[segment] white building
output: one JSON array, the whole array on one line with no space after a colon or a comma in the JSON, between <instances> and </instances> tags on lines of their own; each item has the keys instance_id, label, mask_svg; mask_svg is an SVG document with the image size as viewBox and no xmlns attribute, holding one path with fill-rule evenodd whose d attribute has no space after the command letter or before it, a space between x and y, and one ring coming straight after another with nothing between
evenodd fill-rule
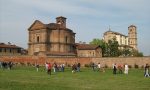
<instances>
[{"instance_id":1,"label":"white building","mask_svg":"<svg viewBox=\"0 0 150 90\"><path fill-rule=\"evenodd\" d=\"M116 39L116 42L117 40L120 47L120 49L126 48L129 47L127 48L132 48L136 50L137 50L137 37L136 26L132 25L131 24L128 28L128 36L125 35L117 32L111 31L109 28L109 30L105 32L103 37L105 42L108 43L109 39L110 40Z\"/></svg>"}]
</instances>

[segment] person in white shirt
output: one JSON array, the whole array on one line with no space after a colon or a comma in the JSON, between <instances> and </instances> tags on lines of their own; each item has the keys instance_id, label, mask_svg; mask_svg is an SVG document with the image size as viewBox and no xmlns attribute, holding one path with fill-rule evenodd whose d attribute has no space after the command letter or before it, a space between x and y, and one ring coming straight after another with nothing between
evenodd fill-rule
<instances>
[{"instance_id":1,"label":"person in white shirt","mask_svg":"<svg viewBox=\"0 0 150 90\"><path fill-rule=\"evenodd\" d=\"M48 72L48 63L46 62L45 64L46 72Z\"/></svg>"},{"instance_id":2,"label":"person in white shirt","mask_svg":"<svg viewBox=\"0 0 150 90\"><path fill-rule=\"evenodd\" d=\"M98 65L98 71L100 71L101 66L99 62Z\"/></svg>"},{"instance_id":3,"label":"person in white shirt","mask_svg":"<svg viewBox=\"0 0 150 90\"><path fill-rule=\"evenodd\" d=\"M128 74L128 71L129 69L127 64L125 64L125 69L124 73L127 74Z\"/></svg>"}]
</instances>

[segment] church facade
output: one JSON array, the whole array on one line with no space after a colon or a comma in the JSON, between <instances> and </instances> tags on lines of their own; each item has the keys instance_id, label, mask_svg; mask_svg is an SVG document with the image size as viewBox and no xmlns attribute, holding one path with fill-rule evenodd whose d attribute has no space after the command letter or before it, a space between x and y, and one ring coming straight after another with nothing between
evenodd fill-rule
<instances>
[{"instance_id":1,"label":"church facade","mask_svg":"<svg viewBox=\"0 0 150 90\"><path fill-rule=\"evenodd\" d=\"M125 35L118 32L111 31L109 28L109 30L105 32L103 37L105 42L108 43L109 39L110 40L116 39L114 40L118 41L119 47L121 49L127 48L131 49L138 50L137 45L137 27L134 25L130 25L128 28L128 36Z\"/></svg>"},{"instance_id":2,"label":"church facade","mask_svg":"<svg viewBox=\"0 0 150 90\"><path fill-rule=\"evenodd\" d=\"M29 34L28 47L28 54L31 55L38 55L55 56L74 56L76 55L75 40L75 35L76 33L72 32L74 31L66 27L66 18L62 16L56 18L56 23L53 23L45 24L38 20L34 20L36 21L30 26L28 30Z\"/></svg>"}]
</instances>

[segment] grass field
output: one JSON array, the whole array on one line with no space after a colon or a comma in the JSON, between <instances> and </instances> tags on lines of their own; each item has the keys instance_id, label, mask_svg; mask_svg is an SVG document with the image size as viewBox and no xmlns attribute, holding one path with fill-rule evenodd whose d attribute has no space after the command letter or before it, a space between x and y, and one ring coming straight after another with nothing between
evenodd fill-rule
<instances>
[{"instance_id":1,"label":"grass field","mask_svg":"<svg viewBox=\"0 0 150 90\"><path fill-rule=\"evenodd\" d=\"M81 69L81 72L73 74L71 73L71 69L66 69L65 72L57 72L56 74L52 73L52 75L47 75L47 74L44 70L44 68L40 68L39 72L36 72L36 69L33 67L15 67L11 70L4 69L6 70L4 70L0 69L0 90L150 90L150 78L145 78L143 75L143 70L141 69L130 69L129 71L129 75L120 74L114 75L112 74L112 70L108 69L107 69L105 73L99 72L94 72L89 68L87 68Z\"/></svg>"}]
</instances>

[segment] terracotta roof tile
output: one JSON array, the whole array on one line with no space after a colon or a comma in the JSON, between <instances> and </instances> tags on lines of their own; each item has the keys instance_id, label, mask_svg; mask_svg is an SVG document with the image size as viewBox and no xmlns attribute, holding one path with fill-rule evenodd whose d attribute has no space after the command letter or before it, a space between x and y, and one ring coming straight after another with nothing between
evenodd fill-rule
<instances>
[{"instance_id":1,"label":"terracotta roof tile","mask_svg":"<svg viewBox=\"0 0 150 90\"><path fill-rule=\"evenodd\" d=\"M20 47L15 45L11 45L2 43L0 43L0 48L22 48Z\"/></svg>"},{"instance_id":2,"label":"terracotta roof tile","mask_svg":"<svg viewBox=\"0 0 150 90\"><path fill-rule=\"evenodd\" d=\"M77 46L76 45L77 49L82 50L94 50L99 47L101 47L99 45L95 45L87 44L76 44Z\"/></svg>"}]
</instances>

